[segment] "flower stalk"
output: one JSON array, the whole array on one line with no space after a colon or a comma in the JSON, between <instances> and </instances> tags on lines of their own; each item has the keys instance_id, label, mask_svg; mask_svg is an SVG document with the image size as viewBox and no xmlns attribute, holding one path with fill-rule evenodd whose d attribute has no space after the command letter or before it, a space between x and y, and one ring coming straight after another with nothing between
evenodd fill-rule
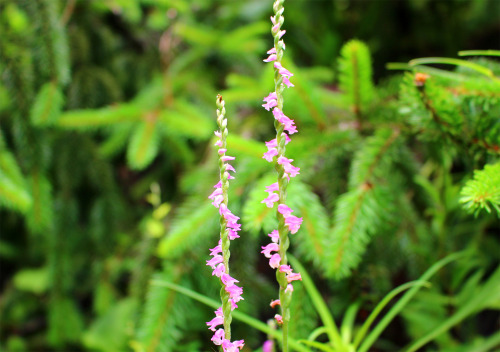
<instances>
[{"instance_id":1,"label":"flower stalk","mask_svg":"<svg viewBox=\"0 0 500 352\"><path fill-rule=\"evenodd\" d=\"M213 200L212 204L219 209L220 219L220 238L217 246L210 249L212 258L206 262L213 270L212 275L219 277L221 284L221 288L220 293L222 304L215 312L216 317L207 323L209 329L215 332L212 339L215 345L222 346L223 352L233 352L243 347L244 341L242 340L231 342L231 325L232 317L231 312L237 307L237 302L243 299L242 296L243 289L235 284L239 281L229 275L230 241L239 237L238 232L242 227L238 223L239 217L235 216L228 208L228 198L229 180L235 178L229 174L229 171L235 172L235 169L227 162L236 159L226 155L227 147L226 141L228 133L227 126L227 120L225 117L225 102L219 94L216 101L217 107L217 122L219 130L214 132L218 138L215 144L218 148L218 158L220 177L219 182L214 186L215 190L208 198ZM219 325L223 325L223 328L215 329Z\"/></svg>"},{"instance_id":2,"label":"flower stalk","mask_svg":"<svg viewBox=\"0 0 500 352\"><path fill-rule=\"evenodd\" d=\"M290 87L294 86L289 79L294 75L281 64L285 48L285 44L282 38L286 31L281 29L284 22L284 0L275 0L273 6L274 14L271 18L272 26L271 30L274 40L274 46L267 52L268 56L263 62L273 63L274 71L275 91L265 97L263 107L268 111L272 110L276 132L276 138L266 143L268 150L262 157L268 161L273 163L278 175L277 182L265 188L269 195L261 202L270 208L274 207L274 203L278 204L277 209L278 229L269 234L272 242L266 246L262 247L262 252L269 260L270 266L276 270L276 277L279 284L279 300L273 300L270 307L281 306L281 314L276 314L275 319L281 327L283 336L282 343L283 352L288 352L288 327L290 319L290 305L292 297L293 287L291 283L296 280L301 280L300 273L294 273L288 263L286 254L290 244L288 233L295 234L299 229L303 219L290 214L294 211L286 205L287 187L291 177L295 177L301 169L292 165L293 160L285 157L286 146L291 140L289 136L297 132L295 122L283 113L284 102L283 93L285 86Z\"/></svg>"}]
</instances>

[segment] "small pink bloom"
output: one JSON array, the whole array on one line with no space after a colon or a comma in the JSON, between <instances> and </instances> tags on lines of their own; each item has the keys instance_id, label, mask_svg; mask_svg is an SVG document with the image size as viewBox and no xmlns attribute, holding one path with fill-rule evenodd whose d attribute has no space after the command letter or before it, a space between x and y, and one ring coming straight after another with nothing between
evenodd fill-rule
<instances>
[{"instance_id":1,"label":"small pink bloom","mask_svg":"<svg viewBox=\"0 0 500 352\"><path fill-rule=\"evenodd\" d=\"M228 238L231 240L233 240L237 238L241 238L240 237L237 232L232 229L229 229L228 232Z\"/></svg>"},{"instance_id":2,"label":"small pink bloom","mask_svg":"<svg viewBox=\"0 0 500 352\"><path fill-rule=\"evenodd\" d=\"M270 56L262 61L266 62L271 62L277 60L277 58L276 54L272 54L270 55L268 55Z\"/></svg>"},{"instance_id":3,"label":"small pink bloom","mask_svg":"<svg viewBox=\"0 0 500 352\"><path fill-rule=\"evenodd\" d=\"M239 282L239 281L233 278L228 274L226 274L224 273L221 277L221 279L223 283L225 286L230 286L235 284L233 283Z\"/></svg>"},{"instance_id":4,"label":"small pink bloom","mask_svg":"<svg viewBox=\"0 0 500 352\"><path fill-rule=\"evenodd\" d=\"M206 323L209 327L209 329L215 332L215 327L219 325L223 324L223 317L216 316L215 318L214 318L210 321Z\"/></svg>"},{"instance_id":5,"label":"small pink bloom","mask_svg":"<svg viewBox=\"0 0 500 352\"><path fill-rule=\"evenodd\" d=\"M288 274L292 273L292 269L291 269L290 265L281 265L279 269L280 272L284 272Z\"/></svg>"},{"instance_id":6,"label":"small pink bloom","mask_svg":"<svg viewBox=\"0 0 500 352\"><path fill-rule=\"evenodd\" d=\"M273 139L270 141L265 142L266 146L268 149L273 148L277 148L277 140L275 139Z\"/></svg>"},{"instance_id":7,"label":"small pink bloom","mask_svg":"<svg viewBox=\"0 0 500 352\"><path fill-rule=\"evenodd\" d=\"M289 164L285 165L284 168L285 173L286 173L290 175L290 177L295 177L298 173L299 175L300 168L298 167L294 167L293 165Z\"/></svg>"},{"instance_id":8,"label":"small pink bloom","mask_svg":"<svg viewBox=\"0 0 500 352\"><path fill-rule=\"evenodd\" d=\"M275 308L275 306L280 305L280 301L279 299L277 300L273 300L270 304L271 308Z\"/></svg>"},{"instance_id":9,"label":"small pink bloom","mask_svg":"<svg viewBox=\"0 0 500 352\"><path fill-rule=\"evenodd\" d=\"M294 211L288 207L288 206L284 204L280 204L279 206L278 204L278 209L277 209L279 213L280 213L286 218Z\"/></svg>"},{"instance_id":10,"label":"small pink bloom","mask_svg":"<svg viewBox=\"0 0 500 352\"><path fill-rule=\"evenodd\" d=\"M285 288L285 293L292 292L293 292L293 288L292 284L288 284L286 290Z\"/></svg>"},{"instance_id":11,"label":"small pink bloom","mask_svg":"<svg viewBox=\"0 0 500 352\"><path fill-rule=\"evenodd\" d=\"M213 276L220 277L225 273L225 267L223 263L219 263L216 267L212 273Z\"/></svg>"},{"instance_id":12,"label":"small pink bloom","mask_svg":"<svg viewBox=\"0 0 500 352\"><path fill-rule=\"evenodd\" d=\"M278 182L276 182L266 187L265 190L267 192L271 192L278 191L279 189L279 187Z\"/></svg>"},{"instance_id":13,"label":"small pink bloom","mask_svg":"<svg viewBox=\"0 0 500 352\"><path fill-rule=\"evenodd\" d=\"M227 171L231 171L236 172L236 171L233 166L227 163L225 164L226 168Z\"/></svg>"},{"instance_id":14,"label":"small pink bloom","mask_svg":"<svg viewBox=\"0 0 500 352\"><path fill-rule=\"evenodd\" d=\"M226 286L225 288L226 292L228 292L230 296L234 301L235 303L243 299L241 296L243 292L243 290L242 288L238 286L233 284L234 285Z\"/></svg>"},{"instance_id":15,"label":"small pink bloom","mask_svg":"<svg viewBox=\"0 0 500 352\"><path fill-rule=\"evenodd\" d=\"M225 156L221 157L221 159L223 162L230 161L235 159L235 157L229 156Z\"/></svg>"},{"instance_id":16,"label":"small pink bloom","mask_svg":"<svg viewBox=\"0 0 500 352\"><path fill-rule=\"evenodd\" d=\"M221 148L218 150L218 154L220 155L224 154L227 150L228 149Z\"/></svg>"},{"instance_id":17,"label":"small pink bloom","mask_svg":"<svg viewBox=\"0 0 500 352\"><path fill-rule=\"evenodd\" d=\"M215 315L219 317L223 317L222 306L220 307L215 311L214 310Z\"/></svg>"},{"instance_id":18,"label":"small pink bloom","mask_svg":"<svg viewBox=\"0 0 500 352\"><path fill-rule=\"evenodd\" d=\"M213 145L220 147L224 146L223 145L221 140L217 140L215 144Z\"/></svg>"},{"instance_id":19,"label":"small pink bloom","mask_svg":"<svg viewBox=\"0 0 500 352\"><path fill-rule=\"evenodd\" d=\"M287 279L288 283L291 283L293 281L298 280L302 281L301 274L299 273L291 273L287 275Z\"/></svg>"},{"instance_id":20,"label":"small pink bloom","mask_svg":"<svg viewBox=\"0 0 500 352\"><path fill-rule=\"evenodd\" d=\"M211 339L215 345L220 345L222 344L225 337L225 333L224 329L218 329L215 333Z\"/></svg>"},{"instance_id":21,"label":"small pink bloom","mask_svg":"<svg viewBox=\"0 0 500 352\"><path fill-rule=\"evenodd\" d=\"M272 242L265 246L261 247L263 250L260 252L263 253L267 258L271 258L271 252L276 252L279 250L279 246L276 243Z\"/></svg>"},{"instance_id":22,"label":"small pink bloom","mask_svg":"<svg viewBox=\"0 0 500 352\"><path fill-rule=\"evenodd\" d=\"M277 102L276 100L272 100L266 103L267 104L262 104L263 107L268 111L270 111L270 109L277 106Z\"/></svg>"},{"instance_id":23,"label":"small pink bloom","mask_svg":"<svg viewBox=\"0 0 500 352\"><path fill-rule=\"evenodd\" d=\"M303 220L304 219L291 215L285 219L285 225L288 226L289 229L292 234L294 234L298 231Z\"/></svg>"},{"instance_id":24,"label":"small pink bloom","mask_svg":"<svg viewBox=\"0 0 500 352\"><path fill-rule=\"evenodd\" d=\"M216 188L216 190L207 198L212 199L214 199L217 195L221 195L222 193L222 189L220 188Z\"/></svg>"},{"instance_id":25,"label":"small pink bloom","mask_svg":"<svg viewBox=\"0 0 500 352\"><path fill-rule=\"evenodd\" d=\"M221 138L221 132L219 131L214 131L214 133L217 137Z\"/></svg>"},{"instance_id":26,"label":"small pink bloom","mask_svg":"<svg viewBox=\"0 0 500 352\"><path fill-rule=\"evenodd\" d=\"M234 300L233 299L229 299L229 301L231 305L231 310L233 310L237 308L238 308L238 306Z\"/></svg>"},{"instance_id":27,"label":"small pink bloom","mask_svg":"<svg viewBox=\"0 0 500 352\"><path fill-rule=\"evenodd\" d=\"M281 324L279 325L283 324L283 319L281 315L277 314L276 313L275 318L278 324Z\"/></svg>"},{"instance_id":28,"label":"small pink bloom","mask_svg":"<svg viewBox=\"0 0 500 352\"><path fill-rule=\"evenodd\" d=\"M274 230L269 234L268 235L270 238L271 236L272 242L277 243L279 240L279 234L278 230Z\"/></svg>"},{"instance_id":29,"label":"small pink bloom","mask_svg":"<svg viewBox=\"0 0 500 352\"><path fill-rule=\"evenodd\" d=\"M290 78L284 77L283 78L283 83L288 87L294 87L294 84L291 83L289 79Z\"/></svg>"},{"instance_id":30,"label":"small pink bloom","mask_svg":"<svg viewBox=\"0 0 500 352\"><path fill-rule=\"evenodd\" d=\"M278 36L280 40L286 32L286 30L282 30L280 32L279 30Z\"/></svg>"},{"instance_id":31,"label":"small pink bloom","mask_svg":"<svg viewBox=\"0 0 500 352\"><path fill-rule=\"evenodd\" d=\"M279 198L278 194L274 193L270 193L269 196L262 201L261 202L261 203L265 203L268 208L272 208L275 202L276 202L280 199Z\"/></svg>"},{"instance_id":32,"label":"small pink bloom","mask_svg":"<svg viewBox=\"0 0 500 352\"><path fill-rule=\"evenodd\" d=\"M216 255L210 260L208 260L206 265L211 266L213 270L214 269L216 268L216 265L223 262L223 257L220 255Z\"/></svg>"},{"instance_id":33,"label":"small pink bloom","mask_svg":"<svg viewBox=\"0 0 500 352\"><path fill-rule=\"evenodd\" d=\"M274 347L274 344L272 340L266 340L263 345L262 348L262 352L272 352Z\"/></svg>"},{"instance_id":34,"label":"small pink bloom","mask_svg":"<svg viewBox=\"0 0 500 352\"><path fill-rule=\"evenodd\" d=\"M275 47L271 48L271 49L267 51L267 54L276 54L276 48Z\"/></svg>"},{"instance_id":35,"label":"small pink bloom","mask_svg":"<svg viewBox=\"0 0 500 352\"><path fill-rule=\"evenodd\" d=\"M276 253L272 255L269 262L271 268L277 269L279 267L281 259L280 255L277 253Z\"/></svg>"},{"instance_id":36,"label":"small pink bloom","mask_svg":"<svg viewBox=\"0 0 500 352\"><path fill-rule=\"evenodd\" d=\"M273 25L275 25L277 23L276 20L276 16L271 16L270 18Z\"/></svg>"},{"instance_id":37,"label":"small pink bloom","mask_svg":"<svg viewBox=\"0 0 500 352\"><path fill-rule=\"evenodd\" d=\"M276 148L271 148L267 153L266 151L263 155L263 158L267 160L268 162L272 162L274 157L278 155L278 152Z\"/></svg>"},{"instance_id":38,"label":"small pink bloom","mask_svg":"<svg viewBox=\"0 0 500 352\"><path fill-rule=\"evenodd\" d=\"M214 184L214 188L221 188L222 186L222 181L219 181L215 186Z\"/></svg>"}]
</instances>

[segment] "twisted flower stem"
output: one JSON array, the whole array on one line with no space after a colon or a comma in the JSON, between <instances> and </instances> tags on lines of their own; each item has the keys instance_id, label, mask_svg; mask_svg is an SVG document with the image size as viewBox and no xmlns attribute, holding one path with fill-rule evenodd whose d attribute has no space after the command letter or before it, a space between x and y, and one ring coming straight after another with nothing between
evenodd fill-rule
<instances>
[{"instance_id":1,"label":"twisted flower stem","mask_svg":"<svg viewBox=\"0 0 500 352\"><path fill-rule=\"evenodd\" d=\"M227 221L224 215L221 212L220 217L220 233L223 261L225 273L229 275L230 242L228 235L227 225ZM222 149L227 149L227 144L226 140L228 135L227 122L225 118L225 103L220 94L216 98L217 112L217 122L221 135ZM231 309L231 305L229 301L229 293L225 290L225 286L223 283L220 292L222 303L222 309L223 313L225 337L227 340L231 340L231 329L230 327L232 319ZM223 159L223 155L219 155L219 164L220 176L223 199L222 203L227 208L228 204L229 174L226 170L226 164Z\"/></svg>"}]
</instances>

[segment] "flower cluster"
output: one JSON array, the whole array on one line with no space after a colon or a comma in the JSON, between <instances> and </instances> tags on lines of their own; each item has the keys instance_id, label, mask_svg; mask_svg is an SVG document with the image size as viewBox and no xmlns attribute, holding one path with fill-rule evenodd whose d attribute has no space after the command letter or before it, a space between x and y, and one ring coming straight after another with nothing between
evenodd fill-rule
<instances>
[{"instance_id":1,"label":"flower cluster","mask_svg":"<svg viewBox=\"0 0 500 352\"><path fill-rule=\"evenodd\" d=\"M219 182L214 186L215 190L209 197L215 207L219 209L221 228L221 235L217 246L210 250L211 259L207 261L207 265L213 269L212 275L219 278L223 289L221 292L222 306L215 311L215 318L207 323L208 328L214 332L212 339L213 343L222 347L224 352L234 352L243 347L244 341L242 340L230 342L230 333L231 311L238 307L237 304L242 298L243 289L235 284L240 282L229 275L229 241L239 237L238 232L242 227L238 223L239 217L235 216L228 208L228 198L227 193L229 185L229 179L235 178L229 174L229 171L235 172L235 170L228 162L236 158L226 155L227 120L225 118L224 102L219 94L217 98L217 120L220 130L214 133L218 138L215 144L218 147L220 178ZM216 329L218 325L223 325L223 328Z\"/></svg>"},{"instance_id":2,"label":"flower cluster","mask_svg":"<svg viewBox=\"0 0 500 352\"><path fill-rule=\"evenodd\" d=\"M274 162L278 173L278 181L266 187L267 196L262 202L269 208L273 208L275 203L279 204L277 208L279 222L278 229L268 234L272 241L267 245L262 247L262 252L269 261L269 265L278 271L277 276L280 287L280 299L272 301L271 308L280 305L283 316L276 313L275 318L279 325L284 324L284 315L289 320L289 304L293 290L292 281L301 280L300 273L294 273L287 263L286 252L289 244L288 233L295 234L299 229L303 219L292 215L293 210L286 205L286 187L291 178L299 174L300 169L292 165L293 159L289 159L284 156L285 147L291 140L289 136L298 131L294 121L283 113L283 99L282 94L285 87L294 87L290 80L293 74L282 65L281 61L285 48L285 44L282 38L286 31L280 29L284 21L283 12L283 0L276 0L273 7L275 15L271 17L272 27L272 32L274 39L274 47L267 52L269 56L262 61L273 64L275 71L275 90L263 99L264 103L262 106L268 111L272 111L274 118L277 122L275 124L277 132L276 138L265 143L268 150L264 153L263 158L269 162ZM284 343L286 334L284 325Z\"/></svg>"}]
</instances>

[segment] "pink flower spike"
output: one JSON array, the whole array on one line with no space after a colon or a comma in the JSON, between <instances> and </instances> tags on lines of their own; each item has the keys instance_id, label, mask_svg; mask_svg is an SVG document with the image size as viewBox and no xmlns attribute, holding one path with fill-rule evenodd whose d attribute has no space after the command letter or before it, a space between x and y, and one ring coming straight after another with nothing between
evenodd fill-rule
<instances>
[{"instance_id":1,"label":"pink flower spike","mask_svg":"<svg viewBox=\"0 0 500 352\"><path fill-rule=\"evenodd\" d=\"M270 55L268 55L270 56L262 61L266 62L271 62L277 60L277 58L276 54L272 54Z\"/></svg>"},{"instance_id":2,"label":"pink flower spike","mask_svg":"<svg viewBox=\"0 0 500 352\"><path fill-rule=\"evenodd\" d=\"M278 212L280 213L286 218L294 211L288 207L288 206L284 204L280 204L279 206L278 204Z\"/></svg>"},{"instance_id":3,"label":"pink flower spike","mask_svg":"<svg viewBox=\"0 0 500 352\"><path fill-rule=\"evenodd\" d=\"M267 51L267 54L276 54L276 48L275 47L271 48L271 49Z\"/></svg>"},{"instance_id":4,"label":"pink flower spike","mask_svg":"<svg viewBox=\"0 0 500 352\"><path fill-rule=\"evenodd\" d=\"M283 324L283 319L281 315L277 314L276 313L275 318L278 324L281 324L279 325Z\"/></svg>"},{"instance_id":5,"label":"pink flower spike","mask_svg":"<svg viewBox=\"0 0 500 352\"><path fill-rule=\"evenodd\" d=\"M267 245L260 248L264 249L260 252L263 253L265 257L270 258L271 258L272 255L271 252L276 252L280 249L279 248L278 244L272 242Z\"/></svg>"},{"instance_id":6,"label":"pink flower spike","mask_svg":"<svg viewBox=\"0 0 500 352\"><path fill-rule=\"evenodd\" d=\"M228 149L221 148L218 150L218 154L220 155L224 154L227 150Z\"/></svg>"},{"instance_id":7,"label":"pink flower spike","mask_svg":"<svg viewBox=\"0 0 500 352\"><path fill-rule=\"evenodd\" d=\"M223 162L230 161L235 159L235 157L229 156L225 156L221 157L221 159Z\"/></svg>"},{"instance_id":8,"label":"pink flower spike","mask_svg":"<svg viewBox=\"0 0 500 352\"><path fill-rule=\"evenodd\" d=\"M220 345L222 344L224 339L225 339L225 333L224 329L218 329L215 333L211 339L215 345Z\"/></svg>"},{"instance_id":9,"label":"pink flower spike","mask_svg":"<svg viewBox=\"0 0 500 352\"><path fill-rule=\"evenodd\" d=\"M278 182L276 182L266 187L265 190L267 192L271 192L278 191L279 189L279 187Z\"/></svg>"},{"instance_id":10,"label":"pink flower spike","mask_svg":"<svg viewBox=\"0 0 500 352\"><path fill-rule=\"evenodd\" d=\"M212 269L215 269L216 265L223 262L223 257L220 255L215 255L211 260L207 261L207 265L212 267Z\"/></svg>"},{"instance_id":11,"label":"pink flower spike","mask_svg":"<svg viewBox=\"0 0 500 352\"><path fill-rule=\"evenodd\" d=\"M225 273L225 267L223 263L219 263L216 267L212 273L213 276L220 277Z\"/></svg>"},{"instance_id":12,"label":"pink flower spike","mask_svg":"<svg viewBox=\"0 0 500 352\"><path fill-rule=\"evenodd\" d=\"M276 148L272 148L267 151L269 152L265 152L263 155L263 158L269 162L272 162L274 157L278 155L278 152Z\"/></svg>"},{"instance_id":13,"label":"pink flower spike","mask_svg":"<svg viewBox=\"0 0 500 352\"><path fill-rule=\"evenodd\" d=\"M205 323L209 326L209 329L215 332L215 327L219 325L223 324L223 317L216 316L216 317L211 320L211 321Z\"/></svg>"},{"instance_id":14,"label":"pink flower spike","mask_svg":"<svg viewBox=\"0 0 500 352\"><path fill-rule=\"evenodd\" d=\"M276 269L279 267L281 260L281 258L279 254L277 253L275 254L273 254L270 259L270 267Z\"/></svg>"},{"instance_id":15,"label":"pink flower spike","mask_svg":"<svg viewBox=\"0 0 500 352\"><path fill-rule=\"evenodd\" d=\"M280 305L280 301L279 299L277 300L273 300L270 304L270 306L271 308L275 308L275 306Z\"/></svg>"},{"instance_id":16,"label":"pink flower spike","mask_svg":"<svg viewBox=\"0 0 500 352\"><path fill-rule=\"evenodd\" d=\"M301 274L299 273L291 273L287 275L287 279L288 283L291 283L293 281L298 280L302 281Z\"/></svg>"},{"instance_id":17,"label":"pink flower spike","mask_svg":"<svg viewBox=\"0 0 500 352\"><path fill-rule=\"evenodd\" d=\"M281 265L279 269L280 272L284 272L288 274L291 274L292 273L292 269L291 269L290 265Z\"/></svg>"},{"instance_id":18,"label":"pink flower spike","mask_svg":"<svg viewBox=\"0 0 500 352\"><path fill-rule=\"evenodd\" d=\"M262 201L261 202L261 203L265 203L268 208L272 208L275 202L276 202L280 199L279 198L278 194L274 193L271 193L269 196Z\"/></svg>"},{"instance_id":19,"label":"pink flower spike","mask_svg":"<svg viewBox=\"0 0 500 352\"><path fill-rule=\"evenodd\" d=\"M269 234L268 235L270 238L271 236L272 242L277 243L278 243L279 239L279 234L278 230L274 230Z\"/></svg>"},{"instance_id":20,"label":"pink flower spike","mask_svg":"<svg viewBox=\"0 0 500 352\"><path fill-rule=\"evenodd\" d=\"M292 292L293 292L293 288L292 284L288 284L286 290L285 288L285 293Z\"/></svg>"}]
</instances>

